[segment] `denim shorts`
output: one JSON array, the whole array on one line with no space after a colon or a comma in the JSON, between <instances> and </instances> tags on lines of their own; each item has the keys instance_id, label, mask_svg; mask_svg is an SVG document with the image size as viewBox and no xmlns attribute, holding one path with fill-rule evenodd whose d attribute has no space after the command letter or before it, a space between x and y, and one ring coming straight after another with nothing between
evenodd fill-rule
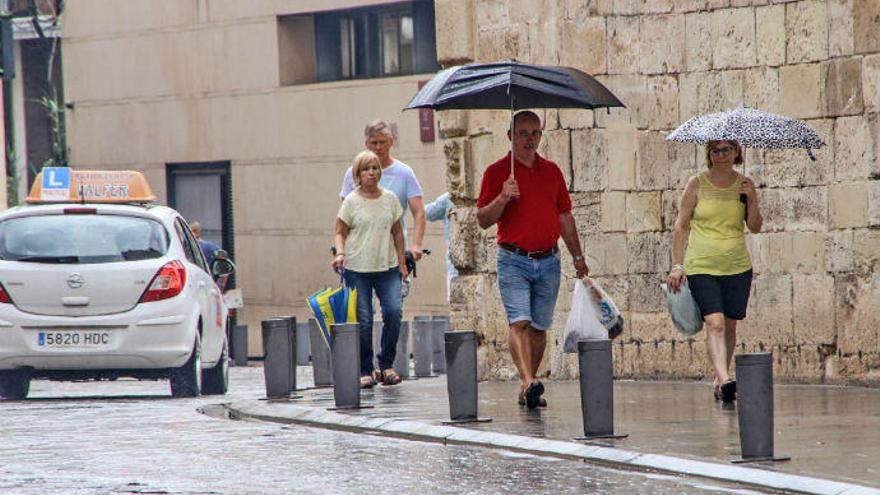
<instances>
[{"instance_id":1,"label":"denim shorts","mask_svg":"<svg viewBox=\"0 0 880 495\"><path fill-rule=\"evenodd\" d=\"M501 296L507 315L509 324L520 321L529 321L535 330L547 330L551 326L560 283L560 258L558 253L541 259L533 259L499 248L497 265L498 281Z\"/></svg>"}]
</instances>

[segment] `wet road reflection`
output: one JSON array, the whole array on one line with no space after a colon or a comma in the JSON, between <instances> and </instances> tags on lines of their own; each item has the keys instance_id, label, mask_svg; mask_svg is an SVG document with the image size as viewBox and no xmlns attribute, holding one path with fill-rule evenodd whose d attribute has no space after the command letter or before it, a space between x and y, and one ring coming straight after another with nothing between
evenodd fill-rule
<instances>
[{"instance_id":1,"label":"wet road reflection","mask_svg":"<svg viewBox=\"0 0 880 495\"><path fill-rule=\"evenodd\" d=\"M792 456L792 462L760 465L765 469L833 479L876 487L880 487L880 473L876 462L880 453L880 390L850 387L783 385L775 387L775 453L780 456ZM649 452L726 463L741 456L736 405L724 405L713 400L710 384L695 382L615 381L614 433L630 435L626 440L604 440L600 443L640 452ZM479 415L493 417L493 422L464 425L469 428L564 440L583 434L579 385L576 381L546 381L547 399L551 407L531 411L514 403L519 386L514 382L479 382ZM362 393L362 402L376 406L357 414L414 419L438 422L449 416L445 378L418 379L401 387L379 387ZM306 401L332 401L332 391L319 390L304 394Z\"/></svg>"},{"instance_id":2,"label":"wet road reflection","mask_svg":"<svg viewBox=\"0 0 880 495\"><path fill-rule=\"evenodd\" d=\"M301 427L221 419L196 412L197 408L211 409L218 402L262 397L262 372L259 368L233 369L232 393L221 399L170 400L167 396L167 385L162 382L68 383L34 382L33 399L25 402L0 402L0 493L358 493L385 490L401 493L616 493L624 494L755 493L708 482L656 475L623 472L581 463L494 450L434 444Z\"/></svg>"}]
</instances>

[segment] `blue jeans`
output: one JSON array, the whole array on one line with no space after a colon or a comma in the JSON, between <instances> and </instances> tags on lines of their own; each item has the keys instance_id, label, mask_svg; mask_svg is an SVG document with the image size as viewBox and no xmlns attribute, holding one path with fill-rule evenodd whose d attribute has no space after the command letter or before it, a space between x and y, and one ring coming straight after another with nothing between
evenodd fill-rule
<instances>
[{"instance_id":1,"label":"blue jeans","mask_svg":"<svg viewBox=\"0 0 880 495\"><path fill-rule=\"evenodd\" d=\"M361 376L371 376L373 369L373 350L372 345L373 323L373 296L374 290L379 300L383 319L383 326L379 352L377 358L380 370L392 368L396 353L396 348L400 330L402 314L401 277L398 267L381 272L358 272L346 270L344 275L347 285L357 290L357 316L360 338L360 364Z\"/></svg>"},{"instance_id":2,"label":"blue jeans","mask_svg":"<svg viewBox=\"0 0 880 495\"><path fill-rule=\"evenodd\" d=\"M509 324L519 321L529 321L535 330L547 330L551 326L560 283L560 258L558 253L541 259L533 259L499 248L497 265L498 281L501 296L507 315Z\"/></svg>"}]
</instances>

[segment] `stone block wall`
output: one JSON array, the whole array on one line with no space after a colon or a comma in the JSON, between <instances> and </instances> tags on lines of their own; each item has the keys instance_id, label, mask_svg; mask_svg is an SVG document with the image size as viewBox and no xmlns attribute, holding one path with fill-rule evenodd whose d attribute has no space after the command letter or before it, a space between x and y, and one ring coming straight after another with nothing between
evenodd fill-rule
<instances>
[{"instance_id":1,"label":"stone block wall","mask_svg":"<svg viewBox=\"0 0 880 495\"><path fill-rule=\"evenodd\" d=\"M826 141L813 163L802 150L771 151L747 150L746 173L756 181L765 222L763 233L747 236L756 274L747 318L738 335L738 351L773 350L777 377L783 381L880 384L880 36L880 0L436 0L437 50L442 65L512 59L533 63L573 66L596 76L628 106L625 110L539 110L546 128L541 152L558 163L569 182L577 223L593 276L607 289L625 314L627 329L614 345L616 374L622 377L701 377L710 375L702 333L692 340L679 337L670 322L659 286L670 268L670 240L680 192L689 177L706 167L703 147L665 142L665 135L691 116L745 105L806 120ZM506 321L495 278L495 228L483 231L476 226L475 202L483 169L507 151L508 111L438 112L448 163L447 184L456 204L452 230L452 258L461 273L452 286L453 327L477 329L482 377L513 377L516 373L508 355ZM543 370L554 378L576 376L576 358L561 353L562 331L570 302L574 274L567 252L563 257L564 278Z\"/></svg>"}]
</instances>

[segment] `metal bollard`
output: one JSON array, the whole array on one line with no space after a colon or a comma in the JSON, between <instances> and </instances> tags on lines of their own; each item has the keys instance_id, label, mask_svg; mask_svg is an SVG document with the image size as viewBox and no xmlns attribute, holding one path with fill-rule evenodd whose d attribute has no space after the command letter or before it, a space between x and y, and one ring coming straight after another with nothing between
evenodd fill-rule
<instances>
[{"instance_id":1,"label":"metal bollard","mask_svg":"<svg viewBox=\"0 0 880 495\"><path fill-rule=\"evenodd\" d=\"M415 316L412 323L411 330L413 345L414 373L416 378L423 378L432 377L431 369L433 357L432 342L432 326L430 316Z\"/></svg>"},{"instance_id":2,"label":"metal bollard","mask_svg":"<svg viewBox=\"0 0 880 495\"><path fill-rule=\"evenodd\" d=\"M410 377L409 340L410 328L409 322L401 321L400 331L396 349L396 353L393 365L395 370L402 380L408 380Z\"/></svg>"},{"instance_id":3,"label":"metal bollard","mask_svg":"<svg viewBox=\"0 0 880 495\"><path fill-rule=\"evenodd\" d=\"M291 375L292 356L290 345L288 322L282 319L272 319L261 321L264 353L264 373L267 398L289 398L291 387L290 379Z\"/></svg>"},{"instance_id":4,"label":"metal bollard","mask_svg":"<svg viewBox=\"0 0 880 495\"><path fill-rule=\"evenodd\" d=\"M332 362L330 348L325 341L317 322L314 318L310 318L308 323L309 327L309 334L314 387L329 387L333 385L332 366Z\"/></svg>"},{"instance_id":5,"label":"metal bollard","mask_svg":"<svg viewBox=\"0 0 880 495\"><path fill-rule=\"evenodd\" d=\"M432 369L435 374L442 374L446 373L446 364L445 351L444 336L450 329L450 321L448 316L435 316L431 318L432 328Z\"/></svg>"},{"instance_id":6,"label":"metal bollard","mask_svg":"<svg viewBox=\"0 0 880 495\"><path fill-rule=\"evenodd\" d=\"M333 367L334 397L337 409L355 409L360 408L360 386L359 331L357 323L332 325L331 335L332 339L331 351Z\"/></svg>"},{"instance_id":7,"label":"metal bollard","mask_svg":"<svg viewBox=\"0 0 880 495\"><path fill-rule=\"evenodd\" d=\"M285 320L287 324L291 362L289 371L290 373L290 391L292 392L297 389L297 338L296 333L297 327L296 316L284 316L279 319Z\"/></svg>"},{"instance_id":8,"label":"metal bollard","mask_svg":"<svg viewBox=\"0 0 880 495\"><path fill-rule=\"evenodd\" d=\"M581 402L584 432L584 436L575 438L579 440L587 440L603 438L624 438L629 435L615 435L613 425L613 374L611 340L582 340L578 342Z\"/></svg>"},{"instance_id":9,"label":"metal bollard","mask_svg":"<svg viewBox=\"0 0 880 495\"><path fill-rule=\"evenodd\" d=\"M232 327L231 342L231 352L234 366L248 366L248 329L247 325L236 325Z\"/></svg>"},{"instance_id":10,"label":"metal bollard","mask_svg":"<svg viewBox=\"0 0 880 495\"><path fill-rule=\"evenodd\" d=\"M310 358L310 334L309 325L306 321L302 323L297 323L296 330L296 341L297 345L296 350L296 361L297 365L306 366L309 364Z\"/></svg>"},{"instance_id":11,"label":"metal bollard","mask_svg":"<svg viewBox=\"0 0 880 495\"><path fill-rule=\"evenodd\" d=\"M477 363L475 331L459 331L457 332L446 332L444 336L445 358L448 366L447 387L451 420L446 423L484 422L491 421L491 418L479 418L478 413Z\"/></svg>"},{"instance_id":12,"label":"metal bollard","mask_svg":"<svg viewBox=\"0 0 880 495\"><path fill-rule=\"evenodd\" d=\"M774 458L774 415L773 392L772 353L736 354L735 359L737 386L737 409L741 443L742 459L734 462L775 461L790 460L788 457Z\"/></svg>"}]
</instances>

